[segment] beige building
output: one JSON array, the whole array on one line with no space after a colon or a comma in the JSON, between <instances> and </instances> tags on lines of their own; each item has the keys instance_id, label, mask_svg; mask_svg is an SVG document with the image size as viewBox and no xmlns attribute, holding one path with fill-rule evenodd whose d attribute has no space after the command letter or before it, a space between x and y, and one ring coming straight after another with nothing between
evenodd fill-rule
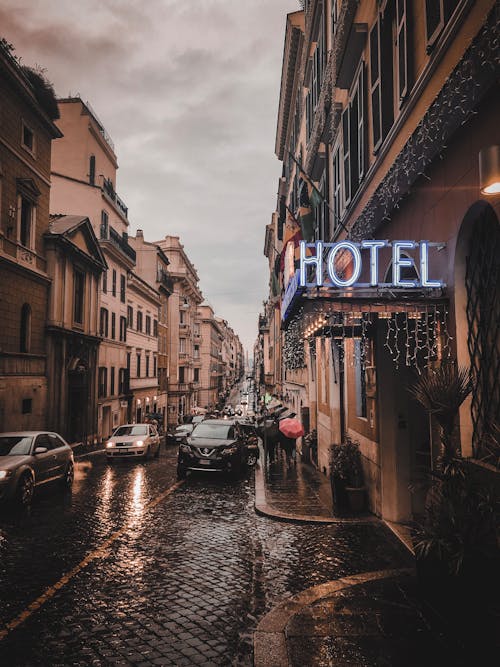
<instances>
[{"instance_id":1,"label":"beige building","mask_svg":"<svg viewBox=\"0 0 500 667\"><path fill-rule=\"evenodd\" d=\"M201 350L201 324L196 314L203 299L198 283L199 279L195 268L189 259L178 236L168 236L155 243L169 259L169 275L173 284L173 290L168 300L168 394L169 398L168 413L168 425L176 425L183 415L190 414L193 408L199 405L198 386L201 362L194 359L195 349Z\"/></svg>"},{"instance_id":2,"label":"beige building","mask_svg":"<svg viewBox=\"0 0 500 667\"><path fill-rule=\"evenodd\" d=\"M198 309L197 315L201 325L201 339L200 356L201 360L200 375L200 385L198 393L199 406L205 408L212 409L216 408L224 389L224 369L222 357L223 339L223 330L215 317L212 307L207 304L203 304Z\"/></svg>"},{"instance_id":3,"label":"beige building","mask_svg":"<svg viewBox=\"0 0 500 667\"><path fill-rule=\"evenodd\" d=\"M136 272L144 281L157 290L160 300L158 317L157 338L157 368L158 386L157 399L155 403L156 409L150 411L161 413L165 425L167 421L168 386L168 349L169 341L168 318L168 300L173 290L173 283L169 273L169 260L159 246L144 239L143 231L138 229L135 237L129 237L129 241L136 252Z\"/></svg>"},{"instance_id":4,"label":"beige building","mask_svg":"<svg viewBox=\"0 0 500 667\"><path fill-rule=\"evenodd\" d=\"M118 424L127 422L131 398L127 362L127 274L135 265L135 251L128 242L129 221L127 208L116 192L116 174L118 166L113 144L104 127L88 103L84 103L79 97L59 100L60 117L58 124L64 135L52 156L52 166L51 213L83 216L89 218L98 239L108 267L102 278L99 296L99 331L102 341L99 350L98 373L98 436L105 439Z\"/></svg>"},{"instance_id":5,"label":"beige building","mask_svg":"<svg viewBox=\"0 0 500 667\"><path fill-rule=\"evenodd\" d=\"M242 363L243 357L243 349L239 338L235 333L226 320L216 317L216 320L222 333L222 348L221 355L223 377L222 382L222 390L226 395L239 379L243 371Z\"/></svg>"},{"instance_id":6,"label":"beige building","mask_svg":"<svg viewBox=\"0 0 500 667\"><path fill-rule=\"evenodd\" d=\"M57 216L51 218L49 229L45 236L47 271L52 280L47 317L47 358L49 385L47 415L49 426L71 442L93 443L97 438L97 372L99 347L101 340L99 335L98 304L99 286L102 274L107 268L103 254L88 217L74 216Z\"/></svg>"},{"instance_id":7,"label":"beige building","mask_svg":"<svg viewBox=\"0 0 500 667\"><path fill-rule=\"evenodd\" d=\"M129 271L127 279L127 368L130 374L130 391L132 395L129 416L129 421L138 423L142 422L148 413L166 412L166 394L159 394L158 373L158 322L160 303L160 295L158 291L133 271Z\"/></svg>"}]
</instances>

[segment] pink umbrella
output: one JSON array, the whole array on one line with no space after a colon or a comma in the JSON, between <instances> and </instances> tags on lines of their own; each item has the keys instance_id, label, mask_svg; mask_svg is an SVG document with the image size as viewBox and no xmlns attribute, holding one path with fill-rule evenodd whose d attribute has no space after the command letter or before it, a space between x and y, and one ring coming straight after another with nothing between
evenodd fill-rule
<instances>
[{"instance_id":1,"label":"pink umbrella","mask_svg":"<svg viewBox=\"0 0 500 667\"><path fill-rule=\"evenodd\" d=\"M286 418L279 421L279 429L281 433L290 438L297 438L304 435L304 430L302 425L297 419L293 418Z\"/></svg>"}]
</instances>

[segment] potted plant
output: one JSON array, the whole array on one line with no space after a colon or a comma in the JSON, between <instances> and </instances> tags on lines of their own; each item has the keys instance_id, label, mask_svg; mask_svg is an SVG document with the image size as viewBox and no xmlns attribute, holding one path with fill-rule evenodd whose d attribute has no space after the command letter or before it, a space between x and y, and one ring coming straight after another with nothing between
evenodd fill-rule
<instances>
[{"instance_id":1,"label":"potted plant","mask_svg":"<svg viewBox=\"0 0 500 667\"><path fill-rule=\"evenodd\" d=\"M363 478L361 462L361 456L358 443L347 436L341 445L333 445L331 448L331 471L332 489L335 511L340 512L347 510L354 512L360 512L364 510L365 504L366 490L363 483Z\"/></svg>"},{"instance_id":2,"label":"potted plant","mask_svg":"<svg viewBox=\"0 0 500 667\"><path fill-rule=\"evenodd\" d=\"M460 368L454 363L447 363L436 369L429 369L410 390L412 394L439 423L441 434L441 450L436 467L431 474L430 490L427 498L425 516L422 524L415 530L415 546L417 573L424 597L434 611L453 626L467 618L472 622L479 614L480 603L498 583L499 557L497 534L498 518L498 505L473 474L473 466L462 458L458 441L456 426L460 406L471 391L471 381L468 369Z\"/></svg>"}]
</instances>

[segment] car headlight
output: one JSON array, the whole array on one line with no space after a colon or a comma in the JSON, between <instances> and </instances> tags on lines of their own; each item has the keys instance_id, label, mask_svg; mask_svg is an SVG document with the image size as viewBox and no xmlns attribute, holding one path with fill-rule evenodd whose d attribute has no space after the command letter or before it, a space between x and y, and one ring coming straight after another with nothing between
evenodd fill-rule
<instances>
[{"instance_id":1,"label":"car headlight","mask_svg":"<svg viewBox=\"0 0 500 667\"><path fill-rule=\"evenodd\" d=\"M10 470L0 470L0 480L5 479L10 476L12 475L12 471Z\"/></svg>"},{"instance_id":2,"label":"car headlight","mask_svg":"<svg viewBox=\"0 0 500 667\"><path fill-rule=\"evenodd\" d=\"M190 445L183 443L182 442L179 446L179 451L186 452L190 452L191 450L191 449Z\"/></svg>"},{"instance_id":3,"label":"car headlight","mask_svg":"<svg viewBox=\"0 0 500 667\"><path fill-rule=\"evenodd\" d=\"M144 441L143 440L139 440L135 442L136 446L142 446L144 445Z\"/></svg>"},{"instance_id":4,"label":"car headlight","mask_svg":"<svg viewBox=\"0 0 500 667\"><path fill-rule=\"evenodd\" d=\"M238 450L237 446L234 446L226 448L222 451L222 455L231 455L235 454Z\"/></svg>"},{"instance_id":5,"label":"car headlight","mask_svg":"<svg viewBox=\"0 0 500 667\"><path fill-rule=\"evenodd\" d=\"M112 441L108 441L106 444L106 448L110 448L115 446L115 443Z\"/></svg>"}]
</instances>

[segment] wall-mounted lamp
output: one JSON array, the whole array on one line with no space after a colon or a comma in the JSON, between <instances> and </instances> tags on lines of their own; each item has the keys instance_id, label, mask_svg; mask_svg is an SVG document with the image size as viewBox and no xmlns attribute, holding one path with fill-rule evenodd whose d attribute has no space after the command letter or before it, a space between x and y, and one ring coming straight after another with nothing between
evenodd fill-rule
<instances>
[{"instance_id":1,"label":"wall-mounted lamp","mask_svg":"<svg viewBox=\"0 0 500 667\"><path fill-rule=\"evenodd\" d=\"M489 195L500 194L500 146L496 145L481 149L479 153L479 167L480 187L482 194Z\"/></svg>"}]
</instances>

